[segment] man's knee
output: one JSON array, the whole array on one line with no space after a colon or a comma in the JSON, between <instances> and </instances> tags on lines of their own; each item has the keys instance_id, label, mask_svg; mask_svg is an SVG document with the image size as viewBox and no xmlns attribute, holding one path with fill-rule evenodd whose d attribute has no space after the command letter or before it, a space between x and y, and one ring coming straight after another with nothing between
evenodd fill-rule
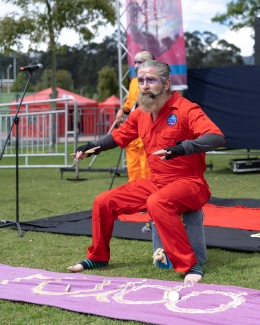
<instances>
[{"instance_id":1,"label":"man's knee","mask_svg":"<svg viewBox=\"0 0 260 325\"><path fill-rule=\"evenodd\" d=\"M108 191L106 191L104 192L99 194L95 197L94 201L94 205L98 204L102 204L106 201L106 197L107 198L109 194Z\"/></svg>"},{"instance_id":2,"label":"man's knee","mask_svg":"<svg viewBox=\"0 0 260 325\"><path fill-rule=\"evenodd\" d=\"M150 212L155 212L162 209L162 207L165 207L166 205L165 197L161 197L157 192L153 192L148 198L146 203L147 207L147 210ZM158 213L154 213L155 215Z\"/></svg>"}]
</instances>

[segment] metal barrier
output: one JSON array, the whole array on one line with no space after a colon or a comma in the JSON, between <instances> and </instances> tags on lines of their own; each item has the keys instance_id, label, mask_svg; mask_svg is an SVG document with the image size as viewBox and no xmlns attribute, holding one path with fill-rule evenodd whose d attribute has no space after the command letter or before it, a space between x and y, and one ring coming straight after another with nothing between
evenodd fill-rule
<instances>
[{"instance_id":1,"label":"metal barrier","mask_svg":"<svg viewBox=\"0 0 260 325\"><path fill-rule=\"evenodd\" d=\"M23 102L18 115L19 119L19 158L24 158L24 163L19 164L19 168L60 168L61 172L66 171L75 171L77 179L80 171L83 171L75 161L70 159L68 151L68 144L73 142L73 152L75 152L79 141L83 142L88 141L102 137L112 131L115 125L115 117L117 108L104 107L101 111L96 107L78 107L77 103L73 96L69 96L65 98ZM0 152L1 152L12 125L15 114L19 105L19 101L10 103L0 104ZM13 128L4 152L3 157L4 158L15 158L16 128ZM31 157L63 157L63 164L30 164ZM237 151L217 150L215 151L207 152L207 155L225 154L236 155L246 155L248 159L253 155L258 156L260 151ZM125 152L123 149L121 159L122 165L119 172L126 172L126 165ZM109 169L99 169L91 168L97 156L94 156L88 167L87 171L91 172L98 171L105 171ZM0 168L16 168L15 164L9 164L3 159L0 164ZM57 106L55 110L46 110L46 104L50 107L53 102ZM62 153L59 149L59 144L63 144ZM110 167L109 171L114 172Z\"/></svg>"},{"instance_id":2,"label":"metal barrier","mask_svg":"<svg viewBox=\"0 0 260 325\"><path fill-rule=\"evenodd\" d=\"M76 151L78 138L78 118L79 114L76 100L71 95L63 99L54 99L37 101L23 102L18 115L19 119L19 157L24 157L24 164L19 164L19 168L50 168L71 167L75 166L74 159L72 164L68 164L68 143L73 142L74 153ZM16 112L20 102L14 102L6 104L0 104L0 152L5 143ZM36 164L38 165L29 164L29 159L33 157L63 157L63 165L56 164L54 165L48 164ZM16 129L13 128L6 146L3 158L15 158L15 153ZM45 104L58 103L64 102L64 109L48 110L41 111L41 105ZM68 101L73 102L73 129L68 131L69 108ZM1 162L0 168L15 168L15 165L3 165ZM64 148L63 152L59 152L58 147L60 143L64 143Z\"/></svg>"},{"instance_id":3,"label":"metal barrier","mask_svg":"<svg viewBox=\"0 0 260 325\"><path fill-rule=\"evenodd\" d=\"M83 171L94 172L107 171L113 174L114 168L93 169L90 165L87 169L79 167L79 163L69 157L68 148L68 144L73 142L73 152L75 152L79 142L85 142L102 137L106 134L111 132L114 126L116 109L112 108L105 108L101 110L96 107L78 107L76 100L72 97L67 97L61 99L23 102L18 114L19 120L19 158L24 158L24 163L19 163L19 168L59 168L61 173L61 178L63 178L63 172L74 172L76 177L67 180L81 180L78 173ZM19 105L19 101L10 103L0 104L0 153L5 143L8 134L13 123L14 116ZM14 158L16 155L15 149L16 137L16 128L13 128L4 153L3 158L0 164L0 168L14 168L17 166L5 163L5 158ZM30 159L34 157L63 157L63 164L30 164ZM58 144L64 144L64 149L62 152L58 149ZM50 110L51 103L56 103L56 110ZM124 154L122 156L123 166L125 163ZM73 100L73 107L67 103ZM67 163L69 158L72 164ZM57 103L62 102L62 105Z\"/></svg>"},{"instance_id":4,"label":"metal barrier","mask_svg":"<svg viewBox=\"0 0 260 325\"><path fill-rule=\"evenodd\" d=\"M99 126L98 132L99 136L103 136L109 133L110 129L113 125L114 128L114 125L116 117L116 113L118 109L119 108L115 108L105 107L101 109L100 110L100 115L99 122L98 126Z\"/></svg>"}]
</instances>

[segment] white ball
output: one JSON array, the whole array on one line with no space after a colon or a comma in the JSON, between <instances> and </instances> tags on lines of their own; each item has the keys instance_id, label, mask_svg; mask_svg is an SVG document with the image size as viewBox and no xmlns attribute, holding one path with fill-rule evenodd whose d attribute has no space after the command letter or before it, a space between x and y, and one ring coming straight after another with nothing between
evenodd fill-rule
<instances>
[{"instance_id":1,"label":"white ball","mask_svg":"<svg viewBox=\"0 0 260 325\"><path fill-rule=\"evenodd\" d=\"M169 291L169 296L168 296L170 301L173 302L174 302L178 301L180 297L179 298L179 293L176 291L171 291L170 293Z\"/></svg>"}]
</instances>

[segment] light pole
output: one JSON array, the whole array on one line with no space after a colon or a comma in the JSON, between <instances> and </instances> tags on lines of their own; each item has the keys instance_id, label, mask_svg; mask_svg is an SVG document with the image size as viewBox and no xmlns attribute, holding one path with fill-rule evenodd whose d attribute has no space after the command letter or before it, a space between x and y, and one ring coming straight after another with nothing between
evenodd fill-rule
<instances>
[{"instance_id":1,"label":"light pole","mask_svg":"<svg viewBox=\"0 0 260 325\"><path fill-rule=\"evenodd\" d=\"M15 82L16 79L16 56L14 53L13 60L13 78Z\"/></svg>"},{"instance_id":2,"label":"light pole","mask_svg":"<svg viewBox=\"0 0 260 325\"><path fill-rule=\"evenodd\" d=\"M8 94L10 91L10 80L9 73L10 69L12 66L10 63L7 69L7 90Z\"/></svg>"}]
</instances>

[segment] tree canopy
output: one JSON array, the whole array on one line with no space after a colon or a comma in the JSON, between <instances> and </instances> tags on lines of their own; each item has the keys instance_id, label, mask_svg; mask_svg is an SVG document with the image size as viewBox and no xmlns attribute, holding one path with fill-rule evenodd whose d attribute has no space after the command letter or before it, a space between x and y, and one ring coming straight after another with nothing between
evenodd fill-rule
<instances>
[{"instance_id":1,"label":"tree canopy","mask_svg":"<svg viewBox=\"0 0 260 325\"><path fill-rule=\"evenodd\" d=\"M56 53L57 63L57 69L68 70L71 74L74 81L74 88L82 93L87 93L90 98L97 92L98 72L105 66L111 67L115 68L116 75L118 76L118 60L117 37L114 33L113 35L104 39L103 42L99 43L90 42L80 47L76 46L72 47L65 45L59 48L58 52ZM46 69L51 69L51 51L42 52L42 51L34 54L38 56L38 59ZM44 72L38 70L36 74L40 75ZM127 64L126 58L123 59L123 64Z\"/></svg>"},{"instance_id":2,"label":"tree canopy","mask_svg":"<svg viewBox=\"0 0 260 325\"><path fill-rule=\"evenodd\" d=\"M49 49L58 49L58 39L62 30L66 28L76 31L79 35L81 42L90 41L97 32L99 27L108 23L114 24L115 20L115 4L113 0L97 0L93 1L87 0L65 0L61 1L57 0L4 0L5 3L10 3L17 6L20 10L11 13L0 19L0 38L2 51L9 52L12 48L16 46L21 50L23 46L20 40L25 36L29 42L31 50L36 50L38 45L47 43Z\"/></svg>"},{"instance_id":3,"label":"tree canopy","mask_svg":"<svg viewBox=\"0 0 260 325\"><path fill-rule=\"evenodd\" d=\"M23 92L24 89L27 81L27 77L25 73L23 72L19 72L16 79L12 85L10 89L11 92ZM27 92L33 92L34 90L33 85L30 83L29 83L27 88Z\"/></svg>"},{"instance_id":4,"label":"tree canopy","mask_svg":"<svg viewBox=\"0 0 260 325\"><path fill-rule=\"evenodd\" d=\"M254 22L256 17L259 10L260 0L231 0L227 5L227 11L223 14L218 13L212 18L212 22L217 22L221 24L225 25L231 29L229 30L237 31L245 27L251 27L253 32Z\"/></svg>"},{"instance_id":5,"label":"tree canopy","mask_svg":"<svg viewBox=\"0 0 260 325\"><path fill-rule=\"evenodd\" d=\"M202 32L194 31L193 33L185 32L185 42L186 52L187 68L198 68L214 66L226 66L239 64L243 64L243 60L240 54L240 49L224 40L219 40L216 35L208 31Z\"/></svg>"},{"instance_id":6,"label":"tree canopy","mask_svg":"<svg viewBox=\"0 0 260 325\"><path fill-rule=\"evenodd\" d=\"M57 72L57 87L59 87L70 91L74 91L74 82L73 80L70 72L66 70L62 70L58 69ZM50 70L45 70L42 75L40 81L35 85L34 90L35 92L49 88L51 85L51 79L52 71Z\"/></svg>"},{"instance_id":7,"label":"tree canopy","mask_svg":"<svg viewBox=\"0 0 260 325\"><path fill-rule=\"evenodd\" d=\"M90 42L80 47L76 46L72 47L66 46L61 46L56 54L57 60L57 85L62 88L68 89L73 91L89 98L104 98L114 94L118 96L118 63L117 34L105 38L102 43L96 43ZM224 40L219 40L217 35L207 31L201 32L195 31L191 33L185 32L185 38L187 65L188 68L200 68L214 66L225 66L244 63L240 54L240 49ZM51 51L42 52L31 52L17 56L17 66L25 65L31 60L34 62L42 62L44 69L36 71L31 80L34 90L38 90L50 87L51 67ZM0 73L6 74L6 66L12 63L12 58L5 57L0 54ZM106 71L110 73L113 83L107 88L103 79ZM127 74L127 57L125 56L122 62L123 75ZM24 72L24 78L15 84L20 92L22 89L23 80L26 81L26 75ZM124 80L124 87L128 90L129 78ZM111 68L115 69L113 73L116 79L117 87L111 86L115 84L115 80L112 76ZM10 71L10 78L12 75L12 68ZM105 67L110 68L102 70Z\"/></svg>"},{"instance_id":8,"label":"tree canopy","mask_svg":"<svg viewBox=\"0 0 260 325\"><path fill-rule=\"evenodd\" d=\"M63 29L66 28L76 31L80 38L82 44L92 39L97 32L99 27L108 23L114 24L115 20L115 1L111 0L61 0L4 0L5 3L10 3L17 6L19 10L8 15L0 19L0 50L6 54L18 47L19 52L22 48L22 44L21 39L25 37L29 42L30 50L37 50L38 44L47 44L51 54L52 86L53 94L56 94L56 52L60 46L58 39Z\"/></svg>"},{"instance_id":9,"label":"tree canopy","mask_svg":"<svg viewBox=\"0 0 260 325\"><path fill-rule=\"evenodd\" d=\"M98 70L98 75L97 94L96 92L93 98L94 99L98 101L103 101L105 100L112 95L116 95L117 97L121 96L119 94L119 87L118 76L115 72L115 68L106 66L99 71ZM123 84L126 89L128 89L130 83L130 79L131 78L127 77L123 80ZM122 71L123 75L127 75L128 67L125 63L122 67Z\"/></svg>"},{"instance_id":10,"label":"tree canopy","mask_svg":"<svg viewBox=\"0 0 260 325\"><path fill-rule=\"evenodd\" d=\"M118 81L114 68L110 68L105 66L98 73L98 83L97 87L98 95L97 101L103 101L107 99L112 94L116 94L118 90Z\"/></svg>"}]
</instances>

